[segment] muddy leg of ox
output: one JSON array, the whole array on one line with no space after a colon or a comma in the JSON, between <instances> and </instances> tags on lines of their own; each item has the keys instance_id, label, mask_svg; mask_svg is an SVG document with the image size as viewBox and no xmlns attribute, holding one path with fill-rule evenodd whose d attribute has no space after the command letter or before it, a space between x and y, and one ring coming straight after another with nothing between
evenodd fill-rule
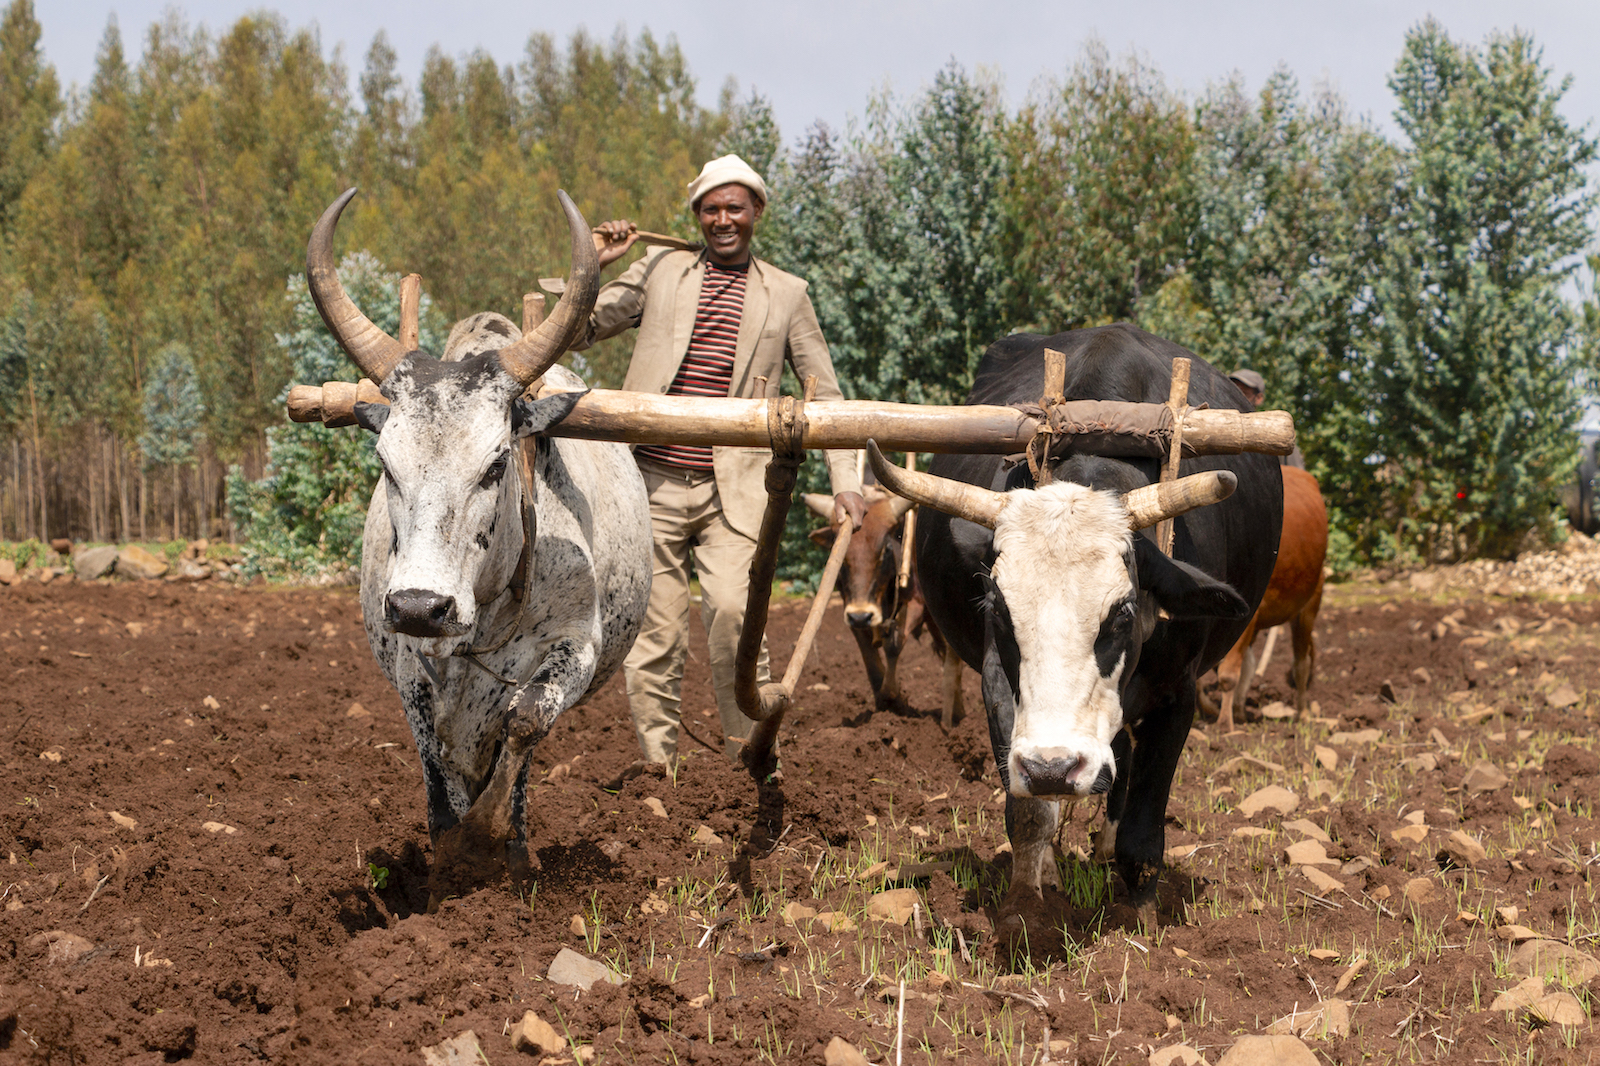
<instances>
[{"instance_id":1,"label":"muddy leg of ox","mask_svg":"<svg viewBox=\"0 0 1600 1066\"><path fill-rule=\"evenodd\" d=\"M1192 723L1195 706L1195 681L1191 675L1177 679L1170 689L1152 694L1146 715L1118 736L1129 736L1126 766L1117 743L1112 746L1118 757L1118 779L1112 790L1115 798L1119 783L1122 788L1121 803L1107 803L1107 826L1111 839L1104 842L1113 854L1133 906L1148 929L1156 923L1156 895L1164 863L1166 814L1172 781ZM1137 705L1145 700L1131 689L1143 682L1137 677L1131 682L1126 701Z\"/></svg>"},{"instance_id":2,"label":"muddy leg of ox","mask_svg":"<svg viewBox=\"0 0 1600 1066\"><path fill-rule=\"evenodd\" d=\"M522 885L532 878L526 839L526 783L530 751L547 735L556 718L583 693L593 672L592 662L584 669L585 654L577 641L560 641L552 647L533 677L519 689L511 701L505 734L488 784L459 823L437 836L429 885L429 912L434 912L448 895L465 892L493 881L503 869L508 869L515 884Z\"/></svg>"},{"instance_id":3,"label":"muddy leg of ox","mask_svg":"<svg viewBox=\"0 0 1600 1066\"><path fill-rule=\"evenodd\" d=\"M885 664L877 646L873 630L851 626L850 630L859 646L871 690L873 692L875 709L882 709L886 706L882 694L886 685Z\"/></svg>"}]
</instances>

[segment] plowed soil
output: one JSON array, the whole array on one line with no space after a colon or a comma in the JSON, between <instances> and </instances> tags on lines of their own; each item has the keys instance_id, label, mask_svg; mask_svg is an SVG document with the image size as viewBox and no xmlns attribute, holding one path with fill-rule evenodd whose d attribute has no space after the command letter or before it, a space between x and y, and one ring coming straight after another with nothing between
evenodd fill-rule
<instances>
[{"instance_id":1,"label":"plowed soil","mask_svg":"<svg viewBox=\"0 0 1600 1066\"><path fill-rule=\"evenodd\" d=\"M1002 813L974 676L965 679L969 716L948 736L938 727L938 666L924 646L905 656L910 709L874 713L854 643L832 611L783 738L786 775L777 839L757 831L756 789L719 756L703 657L690 662L685 760L675 780L643 775L611 794L601 787L636 756L619 677L588 705L567 714L536 753L529 830L539 878L531 894L494 884L425 913L428 845L419 765L397 701L368 652L353 591L241 589L222 585L27 583L0 589L0 756L4 761L0 830L0 1060L17 1062L422 1063L425 1049L472 1029L486 1062L819 1062L836 1036L877 1062L954 1061L1144 1063L1154 1051L1185 1042L1214 1063L1240 1038L1330 1000L1349 1004L1303 1034L1321 1062L1584 1060L1597 1045L1587 1022L1545 1024L1555 1008L1490 1010L1494 998L1523 979L1512 952L1534 935L1589 951L1600 933L1594 886L1600 770L1591 720L1600 674L1595 600L1428 598L1395 585L1332 588L1320 625L1316 717L1302 722L1255 717L1230 737L1194 734L1171 801L1160 925L1146 929L1109 892L1116 880L1086 860L1096 810L1078 806L1061 838L1063 892L1049 891L1026 958L996 950L992 906L1009 878ZM546 978L563 947L610 965L620 982L582 991ZM519 1053L507 1033L530 1010L553 1025L566 1046ZM1597 990L1578 959L1532 992L1575 991L1581 1019ZM1293 793L1293 813L1243 814L1244 799L1269 784ZM776 662L797 633L805 602L777 609L770 633ZM1287 698L1283 641L1251 705ZM1322 833L1325 859L1284 849Z\"/></svg>"}]
</instances>

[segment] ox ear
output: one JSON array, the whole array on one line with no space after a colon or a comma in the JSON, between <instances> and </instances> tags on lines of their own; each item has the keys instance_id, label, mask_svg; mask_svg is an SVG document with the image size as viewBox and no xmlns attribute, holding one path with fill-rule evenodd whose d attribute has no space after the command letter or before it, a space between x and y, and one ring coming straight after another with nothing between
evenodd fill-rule
<instances>
[{"instance_id":1,"label":"ox ear","mask_svg":"<svg viewBox=\"0 0 1600 1066\"><path fill-rule=\"evenodd\" d=\"M521 397L512 402L512 435L519 438L544 432L564 419L587 390L553 393L537 400Z\"/></svg>"},{"instance_id":2,"label":"ox ear","mask_svg":"<svg viewBox=\"0 0 1600 1066\"><path fill-rule=\"evenodd\" d=\"M824 548L830 548L835 540L835 531L828 527L823 527L811 531L808 535L812 542Z\"/></svg>"},{"instance_id":3,"label":"ox ear","mask_svg":"<svg viewBox=\"0 0 1600 1066\"><path fill-rule=\"evenodd\" d=\"M1250 608L1240 595L1228 585L1216 580L1195 567L1165 555L1150 538L1135 534L1135 562L1138 586L1153 596L1157 604L1175 619L1210 617L1232 619L1246 618L1250 613Z\"/></svg>"},{"instance_id":4,"label":"ox ear","mask_svg":"<svg viewBox=\"0 0 1600 1066\"><path fill-rule=\"evenodd\" d=\"M390 412L390 405L362 401L354 404L353 411L357 424L366 430L375 434L381 433Z\"/></svg>"}]
</instances>

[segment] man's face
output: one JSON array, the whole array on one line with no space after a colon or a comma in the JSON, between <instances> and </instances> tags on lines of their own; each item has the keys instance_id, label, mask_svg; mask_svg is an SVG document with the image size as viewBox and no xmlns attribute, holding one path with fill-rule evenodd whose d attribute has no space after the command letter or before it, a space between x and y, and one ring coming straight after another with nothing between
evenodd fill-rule
<instances>
[{"instance_id":1,"label":"man's face","mask_svg":"<svg viewBox=\"0 0 1600 1066\"><path fill-rule=\"evenodd\" d=\"M701 198L697 214L710 261L731 267L747 261L754 227L764 208L744 185L731 183L716 187Z\"/></svg>"}]
</instances>

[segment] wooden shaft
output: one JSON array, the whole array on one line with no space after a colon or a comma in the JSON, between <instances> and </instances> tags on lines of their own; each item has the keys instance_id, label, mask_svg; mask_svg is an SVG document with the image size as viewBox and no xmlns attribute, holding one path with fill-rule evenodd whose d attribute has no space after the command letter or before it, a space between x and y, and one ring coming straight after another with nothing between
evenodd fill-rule
<instances>
[{"instance_id":1,"label":"wooden shaft","mask_svg":"<svg viewBox=\"0 0 1600 1066\"><path fill-rule=\"evenodd\" d=\"M1173 359L1168 405L1173 414L1173 432L1168 457L1161 470L1160 482L1167 483L1176 480L1182 455L1183 436L1191 371L1191 360L1180 357ZM1164 554L1171 555L1175 529L1173 519L1166 519L1157 525L1157 541Z\"/></svg>"},{"instance_id":2,"label":"wooden shaft","mask_svg":"<svg viewBox=\"0 0 1600 1066\"><path fill-rule=\"evenodd\" d=\"M805 448L854 449L875 438L883 449L935 453L1011 454L1023 451L1034 435L1037 422L1014 408L988 405L933 406L874 401L820 400L806 405ZM548 431L551 436L638 443L676 443L769 448L766 400L671 396L611 390L590 390L578 401L570 415ZM1183 450L1185 455L1235 454L1250 451L1286 456L1293 448L1295 436L1292 416L1282 411L1247 413L1229 410L1196 410L1184 416ZM327 389L296 385L286 402L291 420L354 424L348 413L356 398L349 383L329 382ZM387 402L381 395L363 395L363 402Z\"/></svg>"},{"instance_id":3,"label":"wooden shaft","mask_svg":"<svg viewBox=\"0 0 1600 1066\"><path fill-rule=\"evenodd\" d=\"M400 318L398 340L404 352L416 351L419 347L419 323L421 284L420 274L413 273L404 276L401 281L399 295L400 305L399 314Z\"/></svg>"},{"instance_id":4,"label":"wooden shaft","mask_svg":"<svg viewBox=\"0 0 1600 1066\"><path fill-rule=\"evenodd\" d=\"M910 586L917 509L914 505L905 515L902 536L902 556L897 580L899 588L904 589ZM905 468L910 471L916 471L916 452L908 451L906 455Z\"/></svg>"},{"instance_id":5,"label":"wooden shaft","mask_svg":"<svg viewBox=\"0 0 1600 1066\"><path fill-rule=\"evenodd\" d=\"M540 292L530 292L523 295L522 324L521 329L524 334L528 334L534 331L544 320L546 312L546 296Z\"/></svg>"},{"instance_id":6,"label":"wooden shaft","mask_svg":"<svg viewBox=\"0 0 1600 1066\"><path fill-rule=\"evenodd\" d=\"M1047 348L1044 353L1045 359L1045 380L1044 391L1040 402L1041 406L1048 409L1051 405L1065 402L1064 387L1066 368L1066 355L1056 350Z\"/></svg>"},{"instance_id":7,"label":"wooden shaft","mask_svg":"<svg viewBox=\"0 0 1600 1066\"><path fill-rule=\"evenodd\" d=\"M758 722L782 713L787 704L787 694L779 685L758 685L757 668L760 650L766 627L778 552L797 475L797 465L785 462L775 455L766 467L765 482L767 501L749 569L746 611L736 650L735 673L735 696L740 711L748 718Z\"/></svg>"},{"instance_id":8,"label":"wooden shaft","mask_svg":"<svg viewBox=\"0 0 1600 1066\"><path fill-rule=\"evenodd\" d=\"M781 682L787 698L791 698L822 622L832 593L845 560L853 530L847 520L840 527L820 580L810 612L794 645Z\"/></svg>"},{"instance_id":9,"label":"wooden shaft","mask_svg":"<svg viewBox=\"0 0 1600 1066\"><path fill-rule=\"evenodd\" d=\"M666 247L678 250L693 251L697 252L704 248L703 242L684 239L671 235L635 229L634 232L640 240L647 244ZM601 230L597 229L593 231L598 234Z\"/></svg>"}]
</instances>

